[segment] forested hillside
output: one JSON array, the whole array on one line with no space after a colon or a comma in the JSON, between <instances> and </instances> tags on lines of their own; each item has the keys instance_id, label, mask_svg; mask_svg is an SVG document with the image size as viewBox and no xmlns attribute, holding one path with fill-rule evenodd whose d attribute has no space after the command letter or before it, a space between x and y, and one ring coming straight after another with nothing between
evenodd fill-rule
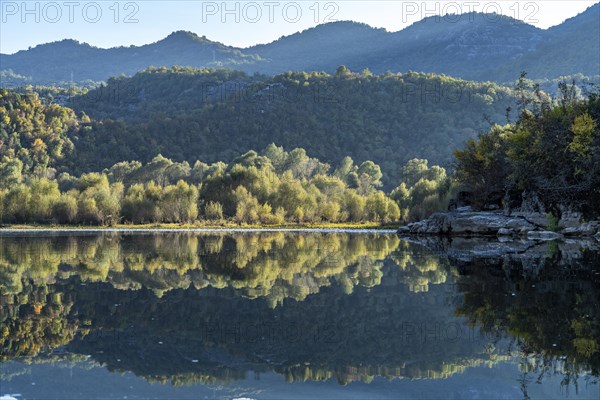
<instances>
[{"instance_id":1,"label":"forested hillside","mask_svg":"<svg viewBox=\"0 0 600 400\"><path fill-rule=\"evenodd\" d=\"M451 193L451 180L444 169L419 159L403 164L418 155L449 162L450 150L477 132L472 126L486 127L491 119L506 119L506 107L513 102L512 90L489 83L473 83L442 76L412 73L375 76L366 70L355 74L342 65L334 75L319 73L288 73L271 78L228 70L196 69L182 67L150 69L131 78L116 78L92 91L42 88L22 93L1 91L2 140L0 150L0 223L75 223L79 224L152 223L180 223L204 220L273 225L285 223L386 222L413 219L442 207ZM380 189L389 190L402 178L403 185L388 198ZM70 97L68 108L52 103ZM265 149L260 153L245 150L250 148ZM385 168L371 161L378 158Z\"/></svg>"},{"instance_id":2,"label":"forested hillside","mask_svg":"<svg viewBox=\"0 0 600 400\"><path fill-rule=\"evenodd\" d=\"M270 78L241 72L183 67L149 69L130 78L115 78L98 88L71 96L68 104L75 109L51 103L55 96L65 96L62 91L46 87L30 94L0 91L0 177L0 221L114 224L120 222L194 222L197 218L262 224L418 220L447 207L460 190L474 207L518 207L525 192L536 197L552 215L559 216L565 207L596 217L600 183L598 129L600 114L597 88L582 96L575 84L560 83L558 97L552 98L522 75L512 90L492 83L474 83L443 76L416 73L375 75L366 70L355 74L342 65L334 75L322 73L287 73Z\"/></svg>"},{"instance_id":3,"label":"forested hillside","mask_svg":"<svg viewBox=\"0 0 600 400\"><path fill-rule=\"evenodd\" d=\"M54 104L46 105L42 103L36 93L20 94L6 90L0 88L0 159L10 159L16 165L15 169L20 174L22 169L26 172L32 172L36 170L43 170L49 166L54 165L67 154L72 154L73 144L68 134L78 130L79 123L73 110ZM8 179L9 171L5 169L0 172L0 176L4 179Z\"/></svg>"},{"instance_id":4,"label":"forested hillside","mask_svg":"<svg viewBox=\"0 0 600 400\"><path fill-rule=\"evenodd\" d=\"M269 78L219 70L197 70L188 68L152 69L128 78L112 79L107 85L72 99L72 107L90 116L94 120L72 136L76 151L61 164L76 173L100 170L122 160L148 161L158 153L175 160L192 162L197 159L207 162L228 161L250 149L261 149L273 142L289 150L298 147L306 149L308 153L332 165L338 165L346 155L358 161L377 160L383 170L385 187L397 184L403 165L412 158L426 158L437 164L450 164L452 157L452 149L460 147L464 141L487 129L490 122L506 123L506 109L514 104L512 90L490 83L475 83L442 76L420 73L373 75L368 71L354 73L341 66L335 75L320 73L288 73Z\"/></svg>"}]
</instances>

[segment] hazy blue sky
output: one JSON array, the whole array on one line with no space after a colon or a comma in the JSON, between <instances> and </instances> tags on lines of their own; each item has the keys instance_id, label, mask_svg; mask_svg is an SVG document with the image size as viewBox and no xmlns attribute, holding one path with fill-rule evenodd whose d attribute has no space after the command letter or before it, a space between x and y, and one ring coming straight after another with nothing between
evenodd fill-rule
<instances>
[{"instance_id":1,"label":"hazy blue sky","mask_svg":"<svg viewBox=\"0 0 600 400\"><path fill-rule=\"evenodd\" d=\"M245 47L258 43L265 43L286 35L326 22L336 20L355 20L395 32L433 13L441 14L474 11L498 12L515 17L542 28L548 28L578 14L597 1L569 1L565 0L531 1L443 1L439 2L405 1L269 1L214 1L80 1L65 0L29 2L0 0L0 52L11 53L42 43L71 38L100 47L150 43L163 38L174 30L188 30L229 45Z\"/></svg>"}]
</instances>

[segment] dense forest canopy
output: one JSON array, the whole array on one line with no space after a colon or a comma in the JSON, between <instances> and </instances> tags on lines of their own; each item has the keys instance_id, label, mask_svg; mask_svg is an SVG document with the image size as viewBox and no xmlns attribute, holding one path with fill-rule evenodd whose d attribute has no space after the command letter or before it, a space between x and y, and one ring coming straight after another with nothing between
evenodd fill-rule
<instances>
[{"instance_id":1,"label":"dense forest canopy","mask_svg":"<svg viewBox=\"0 0 600 400\"><path fill-rule=\"evenodd\" d=\"M77 173L101 170L123 160L148 161L158 153L175 160L192 162L198 158L206 162L229 161L250 149L261 149L274 142L288 149L303 147L308 153L332 165L337 165L347 155L358 161L376 160L382 170L384 187L389 189L397 184L403 165L412 158L425 158L438 165L451 164L453 149L489 126L489 121L505 124L507 107L515 104L512 90L492 83L475 83L444 76L417 73L373 75L366 70L356 74L341 66L335 75L320 73L292 72L269 78L228 71L184 68L150 69L131 78L118 78L81 96L74 96L70 104L78 112L84 112L94 120L81 129L71 138L76 144L73 156L63 161L63 165Z\"/></svg>"},{"instance_id":2,"label":"dense forest canopy","mask_svg":"<svg viewBox=\"0 0 600 400\"><path fill-rule=\"evenodd\" d=\"M380 190L382 173L378 165L369 161L354 166L352 159L346 158L343 167L332 171L329 165L307 155L305 150L299 148L288 152L272 144L259 154L254 151L247 152L228 164L220 162L209 165L198 160L191 166L187 162L177 163L160 155L143 165L138 161L118 163L100 173L87 173L77 177L62 173L54 178L21 174L17 160L5 158L0 167L11 178L0 181L0 223L47 223L112 225L119 223L193 223L199 219L220 222L229 219L241 224L280 225L285 223L390 222L400 219L399 206Z\"/></svg>"},{"instance_id":3,"label":"dense forest canopy","mask_svg":"<svg viewBox=\"0 0 600 400\"><path fill-rule=\"evenodd\" d=\"M447 207L461 191L476 208L518 207L524 195L534 195L555 218L568 208L594 217L598 208L599 100L593 85L584 93L575 84L559 83L559 96L551 97L522 75L512 90L489 83L466 82L448 77L414 73L373 76L369 71L354 73L342 65L334 76L322 73L288 73L271 78L234 71L177 67L150 69L131 78L112 78L107 85L89 89L44 88L25 93L2 90L0 160L2 222L114 223L193 222L198 219L257 224L418 220ZM455 151L456 164L449 155L467 139L465 149ZM56 104L56 99L67 99L72 108ZM476 125L488 131L477 136ZM260 153L246 148L263 148Z\"/></svg>"},{"instance_id":4,"label":"dense forest canopy","mask_svg":"<svg viewBox=\"0 0 600 400\"><path fill-rule=\"evenodd\" d=\"M76 130L80 124L73 110L54 104L47 105L42 103L36 93L20 94L0 88L0 158L10 159L13 164L20 164L25 171L43 170L52 165L73 151L73 144L68 133ZM1 173L4 179L12 179L5 176L6 170Z\"/></svg>"}]
</instances>

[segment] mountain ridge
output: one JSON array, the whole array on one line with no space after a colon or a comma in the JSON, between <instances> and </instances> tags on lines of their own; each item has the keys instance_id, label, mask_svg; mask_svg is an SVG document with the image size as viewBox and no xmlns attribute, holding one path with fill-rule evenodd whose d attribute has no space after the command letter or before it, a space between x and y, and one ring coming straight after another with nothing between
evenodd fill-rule
<instances>
[{"instance_id":1,"label":"mountain ridge","mask_svg":"<svg viewBox=\"0 0 600 400\"><path fill-rule=\"evenodd\" d=\"M578 15L547 29L541 29L512 17L480 13L469 13L452 16L431 16L395 32L352 21L339 21L319 25L280 38L268 43L242 48L227 45L189 31L175 31L159 41L139 46L101 48L73 39L66 39L36 46L13 54L0 54L1 68L29 78L29 83L43 84L73 81L106 81L109 77L124 74L130 76L150 66L171 67L176 65L196 67L231 68L246 72L274 75L292 70L320 71L333 72L340 65L345 65L354 70L370 69L375 73L417 71L455 76L463 79L507 83L522 70L529 71L532 78L551 79L580 73L589 77L600 73L600 2ZM561 57L561 52L569 52L569 58Z\"/></svg>"}]
</instances>

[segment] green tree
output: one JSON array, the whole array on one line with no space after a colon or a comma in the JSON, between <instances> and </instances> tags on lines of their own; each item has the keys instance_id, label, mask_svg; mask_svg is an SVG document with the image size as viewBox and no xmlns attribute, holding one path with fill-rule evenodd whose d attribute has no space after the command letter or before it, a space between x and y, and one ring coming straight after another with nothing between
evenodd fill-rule
<instances>
[{"instance_id":1,"label":"green tree","mask_svg":"<svg viewBox=\"0 0 600 400\"><path fill-rule=\"evenodd\" d=\"M443 211L447 209L451 198L454 194L452 180L448 177L445 169L438 166L429 167L427 160L419 159L409 160L406 166L402 170L402 180L399 186L391 192L390 197L395 200L400 208L401 214L401 219L406 222L420 220L426 218L433 213L439 211Z\"/></svg>"},{"instance_id":2,"label":"green tree","mask_svg":"<svg viewBox=\"0 0 600 400\"><path fill-rule=\"evenodd\" d=\"M53 205L52 212L52 216L58 223L63 224L71 224L75 222L77 218L77 213L78 209L77 204L77 200L76 196L70 193L63 193L57 200Z\"/></svg>"},{"instance_id":3,"label":"green tree","mask_svg":"<svg viewBox=\"0 0 600 400\"><path fill-rule=\"evenodd\" d=\"M22 205L27 208L32 220L38 222L42 222L50 220L54 204L58 201L61 195L56 181L51 181L45 178L34 178L29 184L30 195L29 199L29 203Z\"/></svg>"},{"instance_id":4,"label":"green tree","mask_svg":"<svg viewBox=\"0 0 600 400\"><path fill-rule=\"evenodd\" d=\"M205 211L204 213L207 219L212 220L222 220L224 216L223 212L223 208L221 204L218 202L211 202L213 201L209 202L205 205Z\"/></svg>"},{"instance_id":5,"label":"green tree","mask_svg":"<svg viewBox=\"0 0 600 400\"><path fill-rule=\"evenodd\" d=\"M380 191L371 193L367 198L366 201L365 209L369 220L383 222L385 223L393 221L397 221L400 216L400 210L397 204Z\"/></svg>"},{"instance_id":6,"label":"green tree","mask_svg":"<svg viewBox=\"0 0 600 400\"><path fill-rule=\"evenodd\" d=\"M382 185L381 179L383 175L379 166L371 161L364 161L358 168L356 172L358 176L358 192L363 195L367 195Z\"/></svg>"},{"instance_id":7,"label":"green tree","mask_svg":"<svg viewBox=\"0 0 600 400\"><path fill-rule=\"evenodd\" d=\"M21 160L14 158L5 157L0 163L0 188L4 188L6 189L18 184L21 183L22 179L23 162Z\"/></svg>"},{"instance_id":8,"label":"green tree","mask_svg":"<svg viewBox=\"0 0 600 400\"><path fill-rule=\"evenodd\" d=\"M160 207L162 211L162 217L165 222L173 222L177 223L188 222L192 222L197 218L198 214L197 202L198 200L198 191L196 187L188 184L181 179L176 185L170 185L164 188L163 196Z\"/></svg>"}]
</instances>

